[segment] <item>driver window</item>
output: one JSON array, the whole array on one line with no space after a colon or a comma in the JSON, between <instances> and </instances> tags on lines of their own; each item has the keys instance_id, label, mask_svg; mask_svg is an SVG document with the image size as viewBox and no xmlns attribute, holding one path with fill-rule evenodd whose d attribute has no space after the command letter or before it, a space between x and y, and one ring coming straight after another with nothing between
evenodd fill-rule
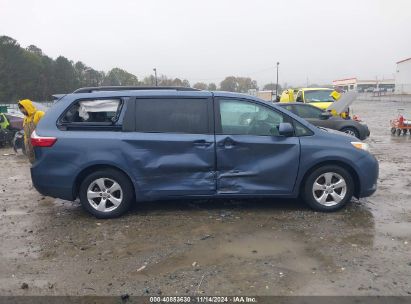
<instances>
[{"instance_id":1,"label":"driver window","mask_svg":"<svg viewBox=\"0 0 411 304\"><path fill-rule=\"evenodd\" d=\"M230 99L220 99L219 106L220 104L221 126L222 134L241 135L278 136L278 125L284 121L284 116L280 113L263 106L242 100Z\"/></svg>"}]
</instances>

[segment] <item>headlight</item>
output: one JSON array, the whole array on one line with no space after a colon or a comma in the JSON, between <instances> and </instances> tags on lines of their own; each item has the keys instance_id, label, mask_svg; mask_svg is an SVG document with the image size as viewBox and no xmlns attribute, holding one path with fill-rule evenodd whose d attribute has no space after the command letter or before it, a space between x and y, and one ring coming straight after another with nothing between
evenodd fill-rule
<instances>
[{"instance_id":1,"label":"headlight","mask_svg":"<svg viewBox=\"0 0 411 304\"><path fill-rule=\"evenodd\" d=\"M351 143L355 148L367 151L369 151L369 145L367 143L359 142L351 142Z\"/></svg>"}]
</instances>

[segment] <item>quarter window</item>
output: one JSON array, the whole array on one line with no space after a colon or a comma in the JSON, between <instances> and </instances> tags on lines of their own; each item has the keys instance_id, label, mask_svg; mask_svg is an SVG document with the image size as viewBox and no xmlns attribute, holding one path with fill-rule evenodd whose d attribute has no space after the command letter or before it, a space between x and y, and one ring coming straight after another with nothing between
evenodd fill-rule
<instances>
[{"instance_id":1,"label":"quarter window","mask_svg":"<svg viewBox=\"0 0 411 304\"><path fill-rule=\"evenodd\" d=\"M313 135L313 132L307 128L297 121L295 120L292 121L294 122L295 134L297 136L309 136Z\"/></svg>"},{"instance_id":2,"label":"quarter window","mask_svg":"<svg viewBox=\"0 0 411 304\"><path fill-rule=\"evenodd\" d=\"M220 106L221 128L222 134L241 135L279 136L278 127L280 123L284 122L286 117L282 114L261 105L241 100L229 99L220 99L219 106Z\"/></svg>"},{"instance_id":3,"label":"quarter window","mask_svg":"<svg viewBox=\"0 0 411 304\"><path fill-rule=\"evenodd\" d=\"M100 99L96 100L82 100L75 102L65 114L61 121L63 123L73 123L96 124L100 124L113 123L117 118L120 107L121 101L118 99Z\"/></svg>"},{"instance_id":4,"label":"quarter window","mask_svg":"<svg viewBox=\"0 0 411 304\"><path fill-rule=\"evenodd\" d=\"M176 133L201 134L205 134L209 133L208 115L207 108L207 99L143 99L137 100L136 115L136 130L139 132Z\"/></svg>"}]
</instances>

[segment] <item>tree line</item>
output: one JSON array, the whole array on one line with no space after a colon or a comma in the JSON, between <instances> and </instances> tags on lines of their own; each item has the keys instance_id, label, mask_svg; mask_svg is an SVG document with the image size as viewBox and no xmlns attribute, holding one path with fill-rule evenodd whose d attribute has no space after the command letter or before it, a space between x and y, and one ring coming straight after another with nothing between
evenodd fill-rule
<instances>
[{"instance_id":1,"label":"tree line","mask_svg":"<svg viewBox=\"0 0 411 304\"><path fill-rule=\"evenodd\" d=\"M63 56L53 59L44 54L41 49L34 45L30 45L23 49L15 39L7 36L0 36L0 102L13 103L22 98L28 98L41 101L50 100L53 94L62 93L69 93L80 87L101 86L153 86L157 82L154 75L145 76L141 81L135 75L117 67L107 72L99 71L88 66L80 61L74 62ZM204 90L219 90L246 93L251 89L258 89L258 82L248 77L227 76L218 86L214 83L195 82L192 87ZM161 74L157 79L158 86L174 86L191 87L187 79L171 78ZM266 84L263 89L275 90L275 84Z\"/></svg>"}]
</instances>

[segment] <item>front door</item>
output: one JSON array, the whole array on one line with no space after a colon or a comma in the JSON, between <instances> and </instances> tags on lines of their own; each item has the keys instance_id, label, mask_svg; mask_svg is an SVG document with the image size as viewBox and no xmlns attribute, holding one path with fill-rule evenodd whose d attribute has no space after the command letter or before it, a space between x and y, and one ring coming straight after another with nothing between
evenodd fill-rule
<instances>
[{"instance_id":1,"label":"front door","mask_svg":"<svg viewBox=\"0 0 411 304\"><path fill-rule=\"evenodd\" d=\"M284 114L260 103L255 103L249 100L233 98L217 98L215 106L216 110L217 191L221 194L229 194L233 193L244 194L288 194L293 191L298 170L300 150L298 137L285 137L278 134L278 127L281 122L290 122L291 118Z\"/></svg>"},{"instance_id":2,"label":"front door","mask_svg":"<svg viewBox=\"0 0 411 304\"><path fill-rule=\"evenodd\" d=\"M212 117L212 98L164 98L141 99L137 98L135 102L135 132L123 132L124 139L129 145L128 151L131 158L129 162L133 167L133 172L141 193L151 198L159 198L167 196L182 196L214 194L216 190L215 177L215 152L214 129Z\"/></svg>"}]
</instances>

